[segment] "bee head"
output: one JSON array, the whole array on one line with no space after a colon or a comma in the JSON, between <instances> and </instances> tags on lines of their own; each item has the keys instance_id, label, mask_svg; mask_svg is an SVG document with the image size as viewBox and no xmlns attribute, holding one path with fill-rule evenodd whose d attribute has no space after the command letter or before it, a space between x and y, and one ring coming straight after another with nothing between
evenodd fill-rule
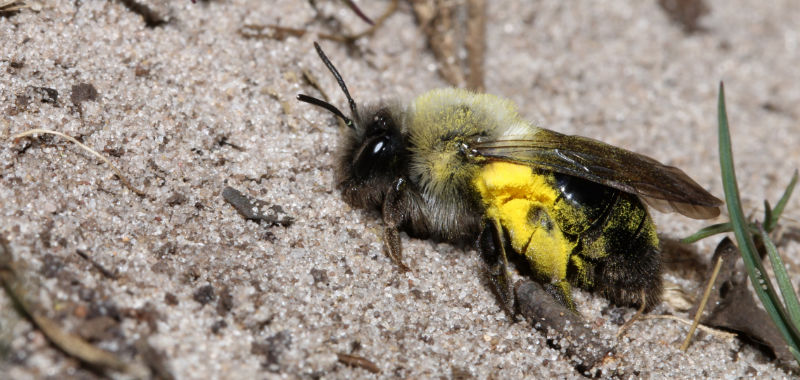
<instances>
[{"instance_id":1,"label":"bee head","mask_svg":"<svg viewBox=\"0 0 800 380\"><path fill-rule=\"evenodd\" d=\"M326 109L341 119L347 127L343 141L340 146L336 172L336 182L346 201L353 206L364 208L380 207L387 190L391 187L395 179L403 175L407 166L407 154L401 124L401 113L397 106L377 106L361 115L340 74L315 41L314 45L319 56L333 75L347 98L352 116L348 117L335 106L325 101L302 94L297 95L298 100Z\"/></svg>"}]
</instances>

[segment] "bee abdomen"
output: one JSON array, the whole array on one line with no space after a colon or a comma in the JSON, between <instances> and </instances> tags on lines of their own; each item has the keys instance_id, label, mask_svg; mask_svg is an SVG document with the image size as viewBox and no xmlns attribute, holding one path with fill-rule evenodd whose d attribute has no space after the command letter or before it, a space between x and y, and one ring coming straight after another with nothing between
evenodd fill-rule
<instances>
[{"instance_id":1,"label":"bee abdomen","mask_svg":"<svg viewBox=\"0 0 800 380\"><path fill-rule=\"evenodd\" d=\"M560 223L565 231L569 232L578 243L570 261L569 277L580 286L598 291L616 304L627 305L646 303L649 309L660 300L661 286L661 261L655 227L645 207L638 197L615 189L574 177L555 174L556 185L561 192L555 208L560 211Z\"/></svg>"},{"instance_id":2,"label":"bee abdomen","mask_svg":"<svg viewBox=\"0 0 800 380\"><path fill-rule=\"evenodd\" d=\"M661 287L661 259L655 227L644 206L637 196L621 192L619 197L604 226L604 235L606 255L597 260L594 272L596 288L616 304L628 305L645 303L648 309L660 301Z\"/></svg>"}]
</instances>

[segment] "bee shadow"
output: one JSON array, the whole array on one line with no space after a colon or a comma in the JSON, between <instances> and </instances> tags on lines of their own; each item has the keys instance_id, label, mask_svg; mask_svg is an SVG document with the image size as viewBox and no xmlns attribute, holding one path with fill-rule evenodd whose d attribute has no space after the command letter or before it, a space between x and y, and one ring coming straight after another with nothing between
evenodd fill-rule
<instances>
[{"instance_id":1,"label":"bee shadow","mask_svg":"<svg viewBox=\"0 0 800 380\"><path fill-rule=\"evenodd\" d=\"M661 253L663 266L662 270L673 274L678 277L695 281L704 281L703 276L707 273L710 268L710 264L709 260L713 253L712 251L705 254L697 250L696 246L689 244L681 243L679 239L663 236L659 236L661 247Z\"/></svg>"}]
</instances>

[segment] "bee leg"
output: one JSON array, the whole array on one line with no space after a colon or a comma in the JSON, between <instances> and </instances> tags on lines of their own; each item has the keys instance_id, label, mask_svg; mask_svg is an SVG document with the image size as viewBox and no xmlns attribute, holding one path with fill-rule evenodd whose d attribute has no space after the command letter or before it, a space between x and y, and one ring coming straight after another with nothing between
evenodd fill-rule
<instances>
[{"instance_id":1,"label":"bee leg","mask_svg":"<svg viewBox=\"0 0 800 380\"><path fill-rule=\"evenodd\" d=\"M571 311L577 313L574 303L571 296L571 287L570 283L566 280L563 279L550 283L544 285L544 289L557 301L562 305Z\"/></svg>"},{"instance_id":2,"label":"bee leg","mask_svg":"<svg viewBox=\"0 0 800 380\"><path fill-rule=\"evenodd\" d=\"M398 178L388 192L384 199L382 207L382 211L384 226L384 250L387 255L399 268L403 273L411 270L402 261L402 244L400 238L398 229L403 219L403 214L398 202L406 181L402 178Z\"/></svg>"},{"instance_id":3,"label":"bee leg","mask_svg":"<svg viewBox=\"0 0 800 380\"><path fill-rule=\"evenodd\" d=\"M501 233L498 224L493 221L487 221L478 239L477 245L486 266L487 275L492 286L492 289L500 301L504 310L510 318L514 319L515 311L513 286L507 268L507 259Z\"/></svg>"}]
</instances>

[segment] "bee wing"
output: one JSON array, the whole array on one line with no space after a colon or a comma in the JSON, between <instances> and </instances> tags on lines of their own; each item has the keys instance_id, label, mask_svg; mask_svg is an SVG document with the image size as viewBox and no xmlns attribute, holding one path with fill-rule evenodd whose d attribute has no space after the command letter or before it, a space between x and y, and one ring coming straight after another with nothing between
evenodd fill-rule
<instances>
[{"instance_id":1,"label":"bee wing","mask_svg":"<svg viewBox=\"0 0 800 380\"><path fill-rule=\"evenodd\" d=\"M506 137L491 141L479 141L472 146L474 154L492 159L523 163L532 167L575 176L640 196L645 203L662 212L674 211L695 219L709 219L719 215L722 201L709 193L678 168L664 165L653 159L585 137L565 135L541 128L535 134L522 138Z\"/></svg>"}]
</instances>

